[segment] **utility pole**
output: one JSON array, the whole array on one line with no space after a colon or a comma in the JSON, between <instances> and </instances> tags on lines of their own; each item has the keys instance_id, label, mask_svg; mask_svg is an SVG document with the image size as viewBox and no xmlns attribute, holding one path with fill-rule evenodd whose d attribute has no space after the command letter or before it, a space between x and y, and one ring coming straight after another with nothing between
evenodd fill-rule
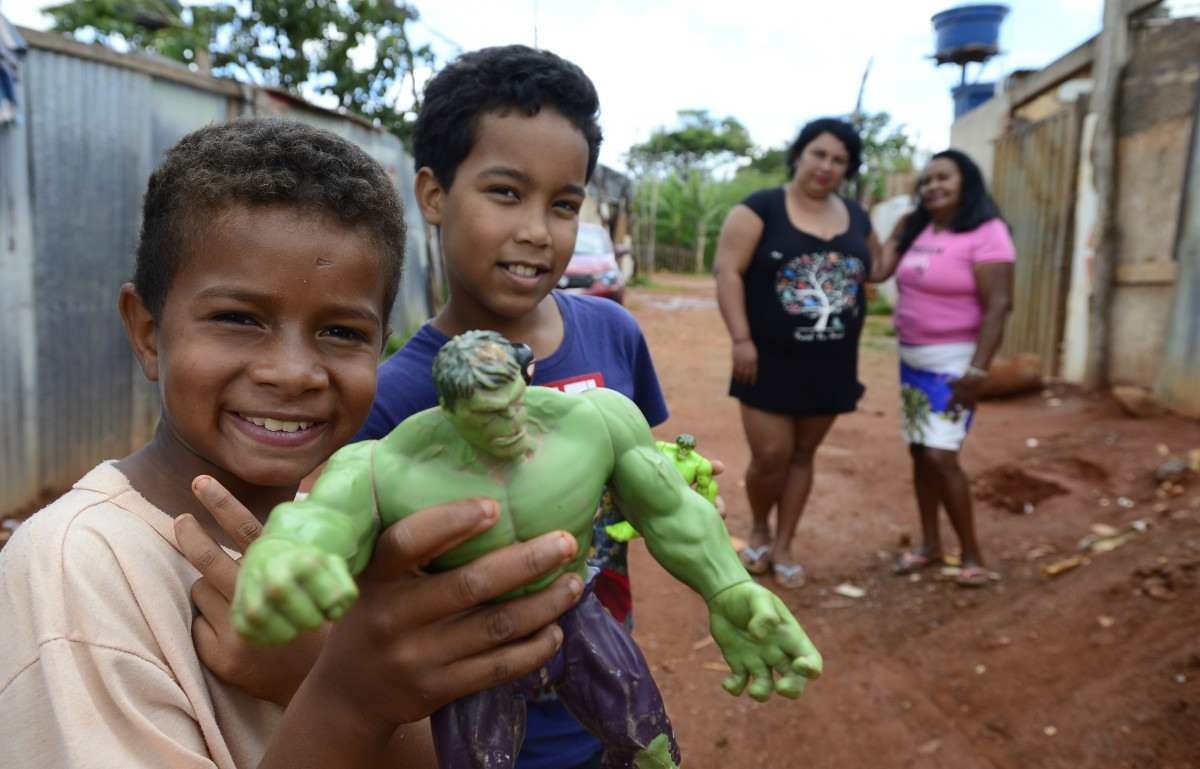
<instances>
[{"instance_id":1,"label":"utility pole","mask_svg":"<svg viewBox=\"0 0 1200 769\"><path fill-rule=\"evenodd\" d=\"M860 83L853 113L852 112L851 122L857 124L857 121L861 119L863 97L867 80L873 64L873 54L869 59L864 70Z\"/></svg>"},{"instance_id":2,"label":"utility pole","mask_svg":"<svg viewBox=\"0 0 1200 769\"><path fill-rule=\"evenodd\" d=\"M850 117L850 122L857 130L861 130L863 122L862 102L868 77L872 67L874 59L873 54L868 60L863 73L857 95L854 110ZM852 190L852 198L861 203L862 199L861 177L857 174L849 184Z\"/></svg>"}]
</instances>

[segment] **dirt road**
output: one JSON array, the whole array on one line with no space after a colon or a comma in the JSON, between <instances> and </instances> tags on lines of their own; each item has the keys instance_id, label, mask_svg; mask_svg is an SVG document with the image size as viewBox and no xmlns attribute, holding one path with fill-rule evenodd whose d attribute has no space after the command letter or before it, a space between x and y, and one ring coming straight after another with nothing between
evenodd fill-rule
<instances>
[{"instance_id":1,"label":"dirt road","mask_svg":"<svg viewBox=\"0 0 1200 769\"><path fill-rule=\"evenodd\" d=\"M1179 769L1200 765L1200 480L1161 492L1151 476L1164 459L1200 447L1200 423L1174 418L1128 420L1109 401L1061 390L985 404L964 453L963 464L974 482L980 540L1003 581L978 591L965 591L929 572L914 580L890 575L891 554L919 531L906 452L899 437L895 342L880 333L887 320L873 318L861 354L862 377L868 389L857 413L839 419L818 456L816 485L798 537L811 584L799 591L782 594L825 654L826 674L799 702L773 701L765 705L729 697L718 688L726 669L707 637L706 613L701 600L681 588L637 545L632 556L637 638L656 671L690 769L917 767L1079 767ZM673 415L655 434L664 439L686 430L698 436L701 451L730 465L721 481L732 535L746 537L750 519L741 479L748 461L736 404L726 396L729 352L709 279L658 276L666 288L632 290L627 303L644 327ZM845 582L867 591L861 599L841 597L833 590ZM1105 544L1081 553L1078 542L1089 535ZM947 524L943 532L948 548L956 544Z\"/></svg>"}]
</instances>

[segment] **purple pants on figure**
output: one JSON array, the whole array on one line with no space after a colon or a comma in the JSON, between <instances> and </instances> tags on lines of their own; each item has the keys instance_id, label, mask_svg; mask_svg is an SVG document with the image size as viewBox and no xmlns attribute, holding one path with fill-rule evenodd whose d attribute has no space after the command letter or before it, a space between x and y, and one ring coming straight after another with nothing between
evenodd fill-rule
<instances>
[{"instance_id":1,"label":"purple pants on figure","mask_svg":"<svg viewBox=\"0 0 1200 769\"><path fill-rule=\"evenodd\" d=\"M635 755L659 735L666 733L676 765L680 760L678 746L660 694L644 658L624 628L613 619L589 588L582 599L558 620L563 633L562 646L546 666L520 680L464 697L433 713L431 722L439 766L443 769L512 769L524 738L526 713L523 692L533 687L552 687L571 714L604 745L603 769L632 769Z\"/></svg>"}]
</instances>

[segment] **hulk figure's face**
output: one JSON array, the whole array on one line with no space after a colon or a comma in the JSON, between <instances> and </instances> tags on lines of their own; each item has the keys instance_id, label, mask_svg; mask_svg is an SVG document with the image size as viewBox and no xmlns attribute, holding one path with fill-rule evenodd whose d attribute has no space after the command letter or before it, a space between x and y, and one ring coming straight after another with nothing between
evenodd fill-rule
<instances>
[{"instance_id":1,"label":"hulk figure's face","mask_svg":"<svg viewBox=\"0 0 1200 769\"><path fill-rule=\"evenodd\" d=\"M475 448L497 458L506 459L521 455L528 448L527 417L523 397L526 387L524 381L519 377L499 388L490 390L480 388L468 399L460 399L448 413L451 421L461 436Z\"/></svg>"},{"instance_id":2,"label":"hulk figure's face","mask_svg":"<svg viewBox=\"0 0 1200 769\"><path fill-rule=\"evenodd\" d=\"M691 447L685 445L677 444L677 456L681 459L686 459L690 455L692 450Z\"/></svg>"}]
</instances>

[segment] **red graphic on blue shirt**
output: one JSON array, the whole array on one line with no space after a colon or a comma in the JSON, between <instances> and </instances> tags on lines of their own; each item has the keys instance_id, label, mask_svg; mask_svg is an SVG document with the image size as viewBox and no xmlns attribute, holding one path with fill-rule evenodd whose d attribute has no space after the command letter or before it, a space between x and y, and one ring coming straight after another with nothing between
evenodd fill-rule
<instances>
[{"instance_id":1,"label":"red graphic on blue shirt","mask_svg":"<svg viewBox=\"0 0 1200 769\"><path fill-rule=\"evenodd\" d=\"M589 373L553 381L540 385L560 390L566 393L575 393L606 386L602 372L596 371Z\"/></svg>"}]
</instances>

